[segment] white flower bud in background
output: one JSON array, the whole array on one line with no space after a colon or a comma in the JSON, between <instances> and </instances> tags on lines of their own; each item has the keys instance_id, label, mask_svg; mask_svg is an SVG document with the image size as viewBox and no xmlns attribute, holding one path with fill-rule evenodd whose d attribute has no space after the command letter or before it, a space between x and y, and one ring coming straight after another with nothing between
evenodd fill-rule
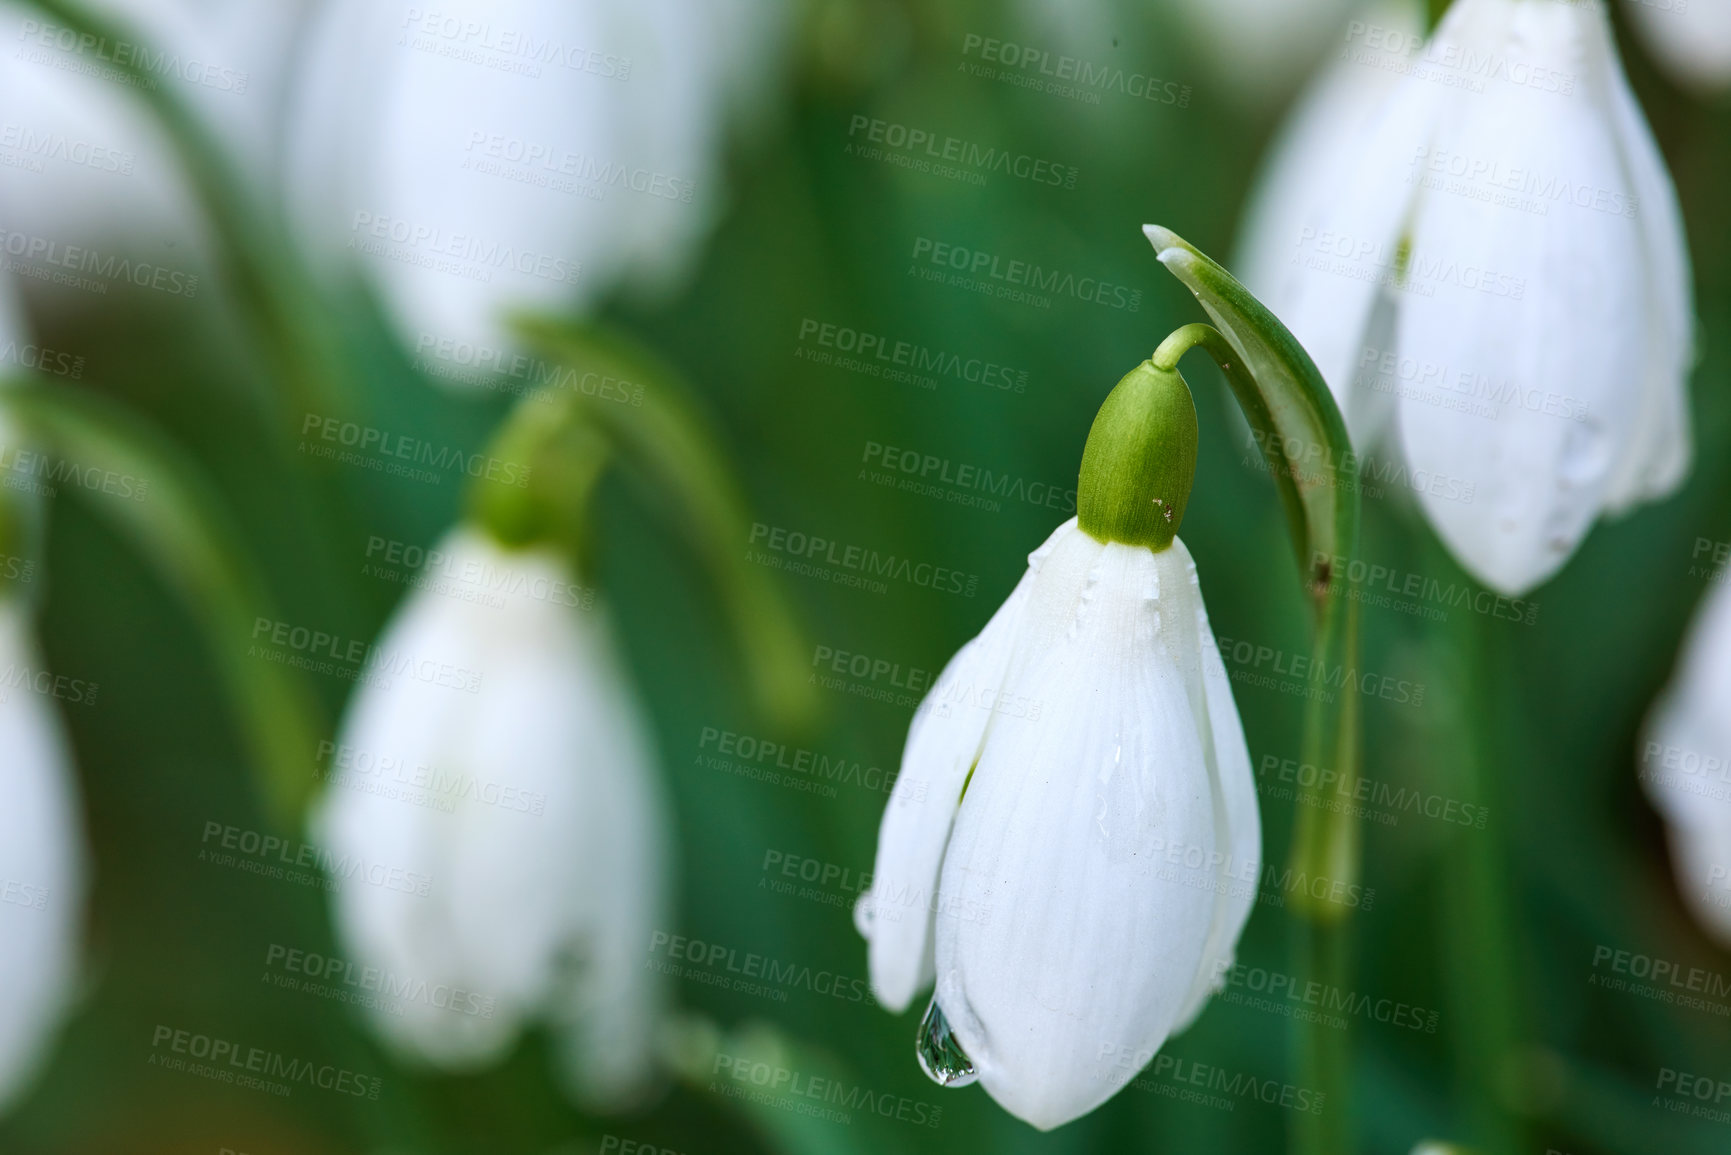
<instances>
[{"instance_id":1,"label":"white flower bud in background","mask_svg":"<svg viewBox=\"0 0 1731 1155\"><path fill-rule=\"evenodd\" d=\"M1673 678L1648 717L1639 752L1639 776L1652 803L1665 820L1679 891L1700 924L1722 943L1731 947L1731 586L1719 582L1697 611Z\"/></svg>"},{"instance_id":2,"label":"white flower bud in background","mask_svg":"<svg viewBox=\"0 0 1731 1155\"><path fill-rule=\"evenodd\" d=\"M597 1108L627 1105L648 1087L664 995L660 977L643 966L643 946L665 922L668 857L665 810L647 731L599 609L583 609L573 574L551 551L507 551L473 529L458 529L440 545L438 568L399 611L378 644L382 658L455 671L448 680L377 671L356 692L344 723L313 832L336 859L382 864L414 884L397 887L345 882L334 900L339 937L354 959L392 975L467 992L478 1011L408 1003L402 1014L372 1014L374 1028L403 1055L450 1070L475 1069L500 1059L532 1021L545 1021L562 1041L576 1098ZM379 789L399 774L425 790Z\"/></svg>"},{"instance_id":3,"label":"white flower bud in background","mask_svg":"<svg viewBox=\"0 0 1731 1155\"><path fill-rule=\"evenodd\" d=\"M181 160L134 82L116 61L143 66L154 85L176 94L212 131L257 193L266 195L277 180L283 86L302 13L302 0L88 0L93 13L122 23L136 39L89 43L29 5L0 0L0 37L7 45L6 66L0 70L0 161L7 176L0 183L0 204L8 231L57 245L122 244L184 272L194 249L205 244L200 210L183 175Z\"/></svg>"},{"instance_id":4,"label":"white flower bud in background","mask_svg":"<svg viewBox=\"0 0 1731 1155\"><path fill-rule=\"evenodd\" d=\"M1189 553L1180 540L1161 550L1096 540L1071 520L1030 557L1030 570L984 629L954 657L912 723L899 777L883 818L872 885L856 912L869 946L872 989L884 1006L899 1012L936 977L936 996L922 1030L922 1058L932 1076L952 1085L975 1077L1007 1111L1044 1130L1091 1111L1127 1084L1172 1034L1192 1022L1225 973L1254 901L1260 867L1260 828L1248 751ZM1034 704L1013 713L982 707L981 702ZM946 1039L966 1055L945 1054Z\"/></svg>"},{"instance_id":5,"label":"white flower bud in background","mask_svg":"<svg viewBox=\"0 0 1731 1155\"><path fill-rule=\"evenodd\" d=\"M15 558L0 558L0 797L0 883L6 898L0 905L0 1111L7 1109L22 1092L48 1052L78 985L80 936L88 869L71 754L51 700L32 689L33 674L45 667L30 640L26 609L21 598L6 589ZM0 446L16 448L12 429L0 420Z\"/></svg>"},{"instance_id":6,"label":"white flower bud in background","mask_svg":"<svg viewBox=\"0 0 1731 1155\"><path fill-rule=\"evenodd\" d=\"M1643 44L1673 80L1703 93L1717 93L1731 86L1731 0L1627 0L1625 9Z\"/></svg>"},{"instance_id":7,"label":"white flower bud in background","mask_svg":"<svg viewBox=\"0 0 1731 1155\"><path fill-rule=\"evenodd\" d=\"M291 141L290 203L299 231L328 267L365 269L409 348L442 342L496 349L508 343L504 319L513 310L567 311L588 306L619 286L654 290L685 272L720 208L722 137L736 107L772 75L785 12L780 0L608 0L574 5L547 0L455 0L436 9L356 7L333 0L325 6L300 74Z\"/></svg>"},{"instance_id":8,"label":"white flower bud in background","mask_svg":"<svg viewBox=\"0 0 1731 1155\"><path fill-rule=\"evenodd\" d=\"M1337 129L1348 138L1325 148L1330 164L1302 164L1281 149L1246 230L1254 244L1243 259L1250 286L1306 346L1347 414L1361 452L1385 437L1414 475L1457 477L1472 486L1473 501L1458 501L1447 487L1413 487L1430 522L1462 565L1487 585L1516 596L1549 578L1568 560L1596 519L1669 494L1681 482L1691 460L1686 380L1692 360L1693 304L1686 245L1674 188L1624 76L1602 5L1564 0L1459 0L1369 118L1342 109ZM1325 128L1300 120L1299 138L1326 141ZM1385 67L1386 45L1363 66ZM1321 115L1313 102L1300 116Z\"/></svg>"}]
</instances>

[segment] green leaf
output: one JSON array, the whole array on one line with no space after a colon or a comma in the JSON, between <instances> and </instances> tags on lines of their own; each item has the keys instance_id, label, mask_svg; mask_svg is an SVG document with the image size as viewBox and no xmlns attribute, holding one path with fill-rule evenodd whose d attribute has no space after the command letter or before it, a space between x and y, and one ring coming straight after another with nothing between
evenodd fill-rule
<instances>
[{"instance_id":1,"label":"green leaf","mask_svg":"<svg viewBox=\"0 0 1731 1155\"><path fill-rule=\"evenodd\" d=\"M0 403L26 427L28 434L82 472L103 471L103 477L132 478L131 484L68 487L107 517L156 569L199 622L233 702L240 729L264 778L262 792L283 830L296 830L314 781L312 770L317 745L325 731L311 693L290 669L247 654L253 629L260 619L276 620L263 583L230 524L212 484L186 464L191 456L126 411L95 394L59 383L52 387L25 382L0 382Z\"/></svg>"},{"instance_id":2,"label":"green leaf","mask_svg":"<svg viewBox=\"0 0 1731 1155\"><path fill-rule=\"evenodd\" d=\"M1222 267L1167 229L1151 224L1143 227L1161 262L1193 292L1239 359L1221 364L1227 380L1261 444L1284 503L1301 570L1319 608L1344 578L1333 559L1350 556L1356 545L1359 502L1358 464L1342 416L1326 383L1303 347L1272 313Z\"/></svg>"}]
</instances>

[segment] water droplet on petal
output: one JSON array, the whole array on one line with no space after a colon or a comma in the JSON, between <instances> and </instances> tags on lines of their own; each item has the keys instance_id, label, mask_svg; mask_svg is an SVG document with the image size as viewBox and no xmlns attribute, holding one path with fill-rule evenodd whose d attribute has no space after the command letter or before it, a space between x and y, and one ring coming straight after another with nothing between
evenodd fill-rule
<instances>
[{"instance_id":1,"label":"water droplet on petal","mask_svg":"<svg viewBox=\"0 0 1731 1155\"><path fill-rule=\"evenodd\" d=\"M872 893L868 891L860 895L853 907L853 918L856 929L865 939L870 940L875 923L875 906Z\"/></svg>"},{"instance_id":2,"label":"water droplet on petal","mask_svg":"<svg viewBox=\"0 0 1731 1155\"><path fill-rule=\"evenodd\" d=\"M916 1038L916 1053L922 1069L930 1079L944 1087L964 1087L977 1081L975 1066L953 1035L951 1028L934 995L919 1026Z\"/></svg>"}]
</instances>

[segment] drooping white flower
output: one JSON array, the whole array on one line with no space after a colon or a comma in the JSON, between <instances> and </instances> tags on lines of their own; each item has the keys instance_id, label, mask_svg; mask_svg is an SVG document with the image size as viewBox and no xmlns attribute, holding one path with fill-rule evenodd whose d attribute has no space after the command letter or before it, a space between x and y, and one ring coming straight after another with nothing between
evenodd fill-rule
<instances>
[{"instance_id":1,"label":"drooping white flower","mask_svg":"<svg viewBox=\"0 0 1731 1155\"><path fill-rule=\"evenodd\" d=\"M276 186L283 81L304 4L297 0L91 0L94 13L124 25L125 38L99 42L83 39L29 4L0 0L0 34L9 46L6 67L0 70L0 159L8 176L0 185L0 205L8 231L23 235L34 248L24 257L40 260L43 245L56 244L57 266L77 268L83 258L67 254L67 247L102 246L93 256L108 262L116 245L152 258L166 268L188 272L188 246L203 248L202 219L179 157L123 64L144 68L151 86L168 90L204 122L255 190L262 192Z\"/></svg>"},{"instance_id":2,"label":"drooping white flower","mask_svg":"<svg viewBox=\"0 0 1731 1155\"><path fill-rule=\"evenodd\" d=\"M1621 68L1602 5L1564 0L1458 0L1400 82L1367 119L1348 118L1328 169L1290 166L1294 187L1270 185L1260 203L1277 206L1275 223L1249 225L1257 248L1244 256L1254 290L1301 339L1347 412L1361 451L1385 433L1414 476L1457 479L1462 485L1413 486L1425 513L1461 564L1486 584L1513 595L1526 591L1560 569L1597 518L1666 495L1682 480L1690 458L1686 388L1693 327L1689 265L1674 189Z\"/></svg>"},{"instance_id":3,"label":"drooping white flower","mask_svg":"<svg viewBox=\"0 0 1731 1155\"><path fill-rule=\"evenodd\" d=\"M1731 85L1731 3L1726 0L1628 0L1626 7L1630 21L1661 66L1681 83L1702 92L1719 92Z\"/></svg>"},{"instance_id":4,"label":"drooping white flower","mask_svg":"<svg viewBox=\"0 0 1731 1155\"><path fill-rule=\"evenodd\" d=\"M433 9L370 7L361 12L335 1L326 4L301 75L291 140L291 206L302 234L329 265L362 264L410 348L502 348L508 311L580 309L625 281L633 287L657 287L683 271L718 211L722 134L736 106L773 73L783 0L603 0L575 5L547 0L456 0Z\"/></svg>"},{"instance_id":5,"label":"drooping white flower","mask_svg":"<svg viewBox=\"0 0 1731 1155\"><path fill-rule=\"evenodd\" d=\"M6 595L7 575L20 568L16 558L0 557L0 740L0 786L6 802L0 806L0 881L8 900L0 903L0 1112L20 1095L44 1058L76 990L87 866L70 750L50 700L29 688L42 663L30 641L26 609L19 597ZM0 445L10 445L8 429L0 422Z\"/></svg>"},{"instance_id":6,"label":"drooping white flower","mask_svg":"<svg viewBox=\"0 0 1731 1155\"><path fill-rule=\"evenodd\" d=\"M922 1033L928 1043L948 1031L963 1052L941 1082L968 1071L1010 1112L1045 1130L1091 1111L1128 1083L1171 1034L1192 1022L1229 965L1255 897L1260 857L1260 829L1248 752L1188 551L1178 538L1162 550L1097 540L1071 519L1031 556L1028 572L981 633L954 657L913 721L897 782L883 819L871 889L858 908L875 995L898 1012L935 979L935 1000ZM927 1053L928 1072L945 1061Z\"/></svg>"},{"instance_id":7,"label":"drooping white flower","mask_svg":"<svg viewBox=\"0 0 1731 1155\"><path fill-rule=\"evenodd\" d=\"M1721 579L1698 610L1673 678L1649 716L1641 746L1638 772L1650 800L1666 821L1673 862L1681 895L1702 925L1721 942L1731 946L1731 588Z\"/></svg>"},{"instance_id":8,"label":"drooping white flower","mask_svg":"<svg viewBox=\"0 0 1731 1155\"><path fill-rule=\"evenodd\" d=\"M378 864L403 886L344 880L335 902L340 937L355 960L406 980L473 996L460 1007L405 999L401 1015L377 1010L370 1019L386 1040L410 1057L450 1069L474 1068L500 1058L531 1020L547 1021L563 1041L576 1093L595 1106L620 1105L646 1089L664 994L657 975L644 969L642 951L664 916L667 862L664 811L647 733L599 610L581 610L573 575L551 551L506 551L476 530L458 529L439 547L437 567L389 626L345 720L314 830L335 861Z\"/></svg>"}]
</instances>

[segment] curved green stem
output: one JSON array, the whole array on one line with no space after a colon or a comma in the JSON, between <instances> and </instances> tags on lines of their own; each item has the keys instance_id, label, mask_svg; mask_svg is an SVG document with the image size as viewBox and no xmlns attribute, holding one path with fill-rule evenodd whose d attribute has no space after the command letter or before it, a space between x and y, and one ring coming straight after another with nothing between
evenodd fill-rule
<instances>
[{"instance_id":1,"label":"curved green stem","mask_svg":"<svg viewBox=\"0 0 1731 1155\"><path fill-rule=\"evenodd\" d=\"M211 129L174 87L146 69L141 54L118 54L106 64L138 81L129 87L157 119L180 161L181 168L218 239L215 256L219 270L265 356L268 369L278 375L285 394L306 410L329 413L343 404L344 394L338 383L340 361L327 344L323 327L309 314L310 303L317 300L274 215L264 211ZM39 10L69 30L105 43L141 43L149 40L104 14L93 11L80 0L27 0Z\"/></svg>"},{"instance_id":2,"label":"curved green stem","mask_svg":"<svg viewBox=\"0 0 1731 1155\"><path fill-rule=\"evenodd\" d=\"M320 737L326 732L310 691L288 668L249 654L250 637L276 620L263 580L253 568L209 483L185 464L189 457L112 403L61 382L51 387L18 382L0 384L0 404L15 414L31 433L80 470L98 469L132 484L78 489L130 539L200 623L232 701L239 727L262 777L261 792L281 829L295 830L314 781L311 769Z\"/></svg>"}]
</instances>

